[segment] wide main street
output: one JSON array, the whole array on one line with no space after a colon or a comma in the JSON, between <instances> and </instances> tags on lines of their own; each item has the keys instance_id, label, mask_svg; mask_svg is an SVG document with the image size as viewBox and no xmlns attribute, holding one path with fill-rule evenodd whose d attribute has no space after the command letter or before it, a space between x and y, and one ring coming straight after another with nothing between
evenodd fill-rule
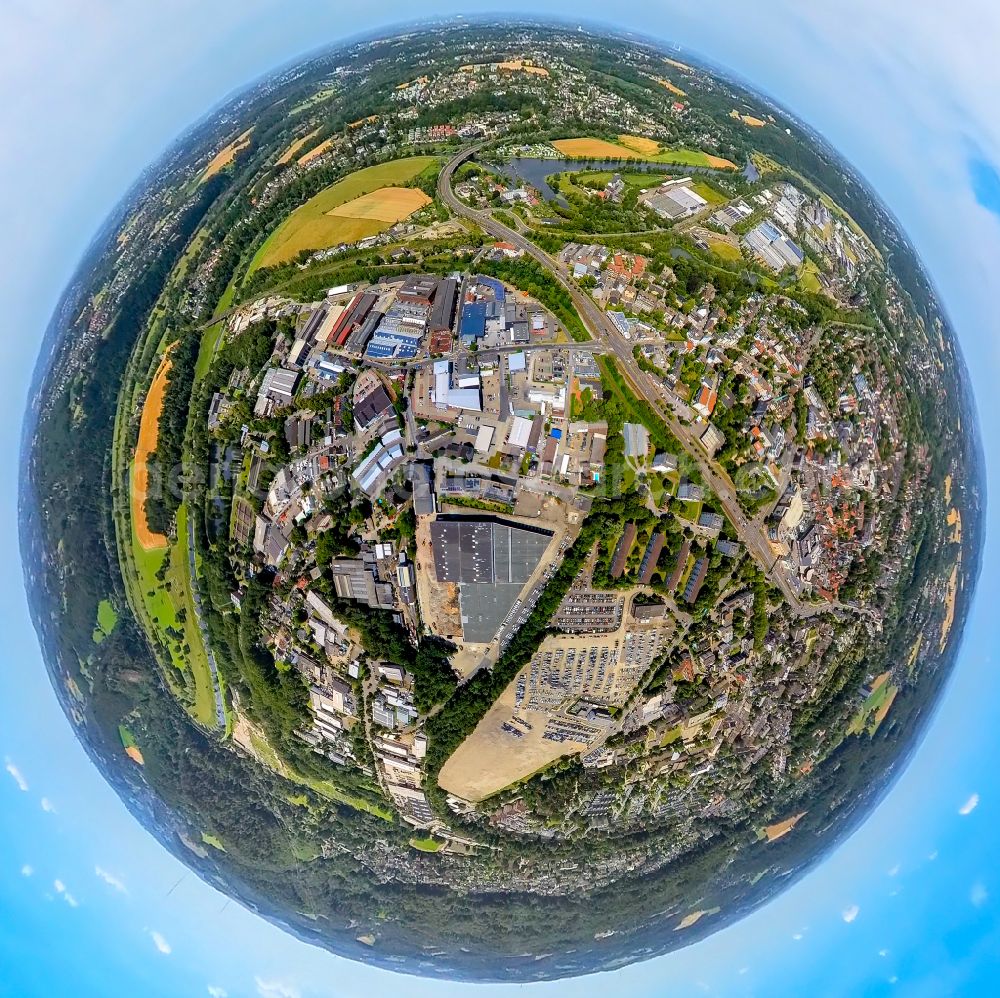
<instances>
[{"instance_id":1,"label":"wide main street","mask_svg":"<svg viewBox=\"0 0 1000 998\"><path fill-rule=\"evenodd\" d=\"M455 169L471 158L483 147L479 144L463 149L445 165L438 179L438 196L454 214L471 219L499 241L509 242L549 271L568 293L590 335L614 357L620 370L630 383L637 395L652 405L669 430L696 464L706 485L715 493L725 514L734 527L741 541L772 583L778 587L795 613L802 618L826 611L830 607L803 601L795 591L773 552L762 524L747 517L739 503L734 484L723 471L712 464L701 446L695 431L678 420L672 411L670 398L666 389L647 373L641 370L633 355L631 343L625 339L604 312L566 273L555 259L520 233L497 220L491 212L473 209L458 198L451 187Z\"/></svg>"}]
</instances>

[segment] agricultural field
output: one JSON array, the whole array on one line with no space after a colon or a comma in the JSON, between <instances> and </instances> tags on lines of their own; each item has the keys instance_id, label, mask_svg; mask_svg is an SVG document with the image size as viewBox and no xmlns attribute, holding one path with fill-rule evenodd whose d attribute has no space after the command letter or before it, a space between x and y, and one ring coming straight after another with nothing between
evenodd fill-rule
<instances>
[{"instance_id":1,"label":"agricultural field","mask_svg":"<svg viewBox=\"0 0 1000 998\"><path fill-rule=\"evenodd\" d=\"M686 91L677 86L668 79L659 76L655 81L672 93L681 97L687 96Z\"/></svg>"},{"instance_id":2,"label":"agricultural field","mask_svg":"<svg viewBox=\"0 0 1000 998\"><path fill-rule=\"evenodd\" d=\"M797 824L807 812L803 811L784 820L767 826L758 834L761 839L765 838L769 842L773 842L783 837L795 828Z\"/></svg>"},{"instance_id":3,"label":"agricultural field","mask_svg":"<svg viewBox=\"0 0 1000 998\"><path fill-rule=\"evenodd\" d=\"M222 171L233 161L238 152L247 147L253 128L249 128L228 145L221 150L216 155L209 163L199 179L199 183L203 183Z\"/></svg>"},{"instance_id":4,"label":"agricultural field","mask_svg":"<svg viewBox=\"0 0 1000 998\"><path fill-rule=\"evenodd\" d=\"M320 250L339 243L355 241L381 232L431 201L421 190L394 186L409 182L437 163L434 157L410 157L381 164L358 171L319 193L299 208L274 230L255 255L248 273L260 268L274 266L293 259L304 250Z\"/></svg>"},{"instance_id":5,"label":"agricultural field","mask_svg":"<svg viewBox=\"0 0 1000 998\"><path fill-rule=\"evenodd\" d=\"M333 143L333 139L327 139L298 158L297 164L303 166L322 155L332 147Z\"/></svg>"},{"instance_id":6,"label":"agricultural field","mask_svg":"<svg viewBox=\"0 0 1000 998\"><path fill-rule=\"evenodd\" d=\"M872 691L853 718L847 729L848 734L859 735L866 730L869 735L874 735L880 725L887 715L898 693L898 688L889 682L890 674L886 672L879 675L872 683Z\"/></svg>"},{"instance_id":7,"label":"agricultural field","mask_svg":"<svg viewBox=\"0 0 1000 998\"><path fill-rule=\"evenodd\" d=\"M609 158L634 158L637 154L636 150L598 138L572 138L556 140L550 143L557 151L569 158L586 158L590 159Z\"/></svg>"},{"instance_id":8,"label":"agricultural field","mask_svg":"<svg viewBox=\"0 0 1000 998\"><path fill-rule=\"evenodd\" d=\"M317 135L320 129L316 128L304 136L294 141L282 154L276 161L278 165L284 165L290 162L309 141Z\"/></svg>"},{"instance_id":9,"label":"agricultural field","mask_svg":"<svg viewBox=\"0 0 1000 998\"><path fill-rule=\"evenodd\" d=\"M152 381L141 415L138 441L132 466L131 493L132 520L139 546L146 551L165 548L168 542L166 536L152 531L148 525L145 500L149 493L149 459L156 451L158 439L159 422L171 364L168 348L165 352Z\"/></svg>"},{"instance_id":10,"label":"agricultural field","mask_svg":"<svg viewBox=\"0 0 1000 998\"><path fill-rule=\"evenodd\" d=\"M644 137L623 134L618 136L618 139L621 144L643 156L656 156L660 150L660 144L654 140Z\"/></svg>"},{"instance_id":11,"label":"agricultural field","mask_svg":"<svg viewBox=\"0 0 1000 998\"><path fill-rule=\"evenodd\" d=\"M634 158L639 157L648 162L727 170L736 170L737 166L732 161L697 150L664 148L650 139L641 137L622 135L619 139L620 144L597 138L578 138L554 140L551 145L567 158L594 159Z\"/></svg>"},{"instance_id":12,"label":"agricultural field","mask_svg":"<svg viewBox=\"0 0 1000 998\"><path fill-rule=\"evenodd\" d=\"M124 725L118 725L118 731L121 742L126 755L139 765L144 765L144 758L137 744L134 736L130 729Z\"/></svg>"}]
</instances>

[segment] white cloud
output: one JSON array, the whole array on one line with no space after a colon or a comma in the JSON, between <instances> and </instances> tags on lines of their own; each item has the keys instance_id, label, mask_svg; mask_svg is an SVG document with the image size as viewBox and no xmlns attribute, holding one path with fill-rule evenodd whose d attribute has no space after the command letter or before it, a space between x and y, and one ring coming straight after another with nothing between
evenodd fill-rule
<instances>
[{"instance_id":1,"label":"white cloud","mask_svg":"<svg viewBox=\"0 0 1000 998\"><path fill-rule=\"evenodd\" d=\"M853 922L858 916L860 909L858 905L852 905L843 911L842 916L844 922L849 924Z\"/></svg>"},{"instance_id":2,"label":"white cloud","mask_svg":"<svg viewBox=\"0 0 1000 998\"><path fill-rule=\"evenodd\" d=\"M938 850L933 850L928 854L927 859L932 862L936 860L939 854Z\"/></svg>"},{"instance_id":3,"label":"white cloud","mask_svg":"<svg viewBox=\"0 0 1000 998\"><path fill-rule=\"evenodd\" d=\"M118 892L125 893L129 893L124 883L120 878L98 865L94 870L96 876Z\"/></svg>"},{"instance_id":4,"label":"white cloud","mask_svg":"<svg viewBox=\"0 0 1000 998\"><path fill-rule=\"evenodd\" d=\"M168 955L172 953L172 947L162 934L154 930L150 930L149 934L157 950L164 955Z\"/></svg>"},{"instance_id":5,"label":"white cloud","mask_svg":"<svg viewBox=\"0 0 1000 998\"><path fill-rule=\"evenodd\" d=\"M5 760L5 769L11 776L22 792L28 791L29 787L27 782L18 768L8 756Z\"/></svg>"},{"instance_id":6,"label":"white cloud","mask_svg":"<svg viewBox=\"0 0 1000 998\"><path fill-rule=\"evenodd\" d=\"M63 881L57 879L53 881L53 886L57 894L61 896L66 903L71 907L75 908L79 906L77 899L68 891Z\"/></svg>"},{"instance_id":7,"label":"white cloud","mask_svg":"<svg viewBox=\"0 0 1000 998\"><path fill-rule=\"evenodd\" d=\"M878 951L879 957L883 958L887 957L889 952L888 949L883 948Z\"/></svg>"},{"instance_id":8,"label":"white cloud","mask_svg":"<svg viewBox=\"0 0 1000 998\"><path fill-rule=\"evenodd\" d=\"M898 875L902 866L898 863L893 866L886 872L889 877L894 877Z\"/></svg>"},{"instance_id":9,"label":"white cloud","mask_svg":"<svg viewBox=\"0 0 1000 998\"><path fill-rule=\"evenodd\" d=\"M288 982L277 980L267 980L260 977L255 978L258 995L262 998L301 998L301 992L298 987Z\"/></svg>"},{"instance_id":10,"label":"white cloud","mask_svg":"<svg viewBox=\"0 0 1000 998\"><path fill-rule=\"evenodd\" d=\"M958 813L963 816L966 816L970 814L975 810L979 803L980 798L978 793L973 793L959 809Z\"/></svg>"},{"instance_id":11,"label":"white cloud","mask_svg":"<svg viewBox=\"0 0 1000 998\"><path fill-rule=\"evenodd\" d=\"M981 882L977 882L972 887L970 891L970 901L976 908L981 907L985 904L989 897L987 889Z\"/></svg>"},{"instance_id":12,"label":"white cloud","mask_svg":"<svg viewBox=\"0 0 1000 998\"><path fill-rule=\"evenodd\" d=\"M801 941L803 937L803 933L799 932L795 932L792 936L793 941Z\"/></svg>"},{"instance_id":13,"label":"white cloud","mask_svg":"<svg viewBox=\"0 0 1000 998\"><path fill-rule=\"evenodd\" d=\"M41 809L47 813L55 813L56 808L48 798L43 796L40 801Z\"/></svg>"},{"instance_id":14,"label":"white cloud","mask_svg":"<svg viewBox=\"0 0 1000 998\"><path fill-rule=\"evenodd\" d=\"M228 998L228 993L224 988L213 985L208 985L207 990L210 998Z\"/></svg>"},{"instance_id":15,"label":"white cloud","mask_svg":"<svg viewBox=\"0 0 1000 998\"><path fill-rule=\"evenodd\" d=\"M21 875L24 877L31 877L34 873L34 868L29 864L24 864L21 868Z\"/></svg>"}]
</instances>

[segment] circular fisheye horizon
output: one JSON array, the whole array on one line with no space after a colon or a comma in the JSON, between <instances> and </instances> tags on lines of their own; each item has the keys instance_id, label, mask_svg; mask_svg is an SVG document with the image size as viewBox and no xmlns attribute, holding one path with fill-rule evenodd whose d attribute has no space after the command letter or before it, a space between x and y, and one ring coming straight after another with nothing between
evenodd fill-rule
<instances>
[{"instance_id":1,"label":"circular fisheye horizon","mask_svg":"<svg viewBox=\"0 0 1000 998\"><path fill-rule=\"evenodd\" d=\"M954 662L983 547L977 423L958 346L915 252L877 196L823 141L772 102L671 48L553 25L464 23L414 29L341 47L262 79L181 138L129 193L82 264L48 331L27 423L21 531L30 604L55 691L92 760L143 826L206 881L298 937L341 955L408 973L468 980L543 981L615 968L687 945L744 916L792 883L868 814L915 746Z\"/></svg>"}]
</instances>

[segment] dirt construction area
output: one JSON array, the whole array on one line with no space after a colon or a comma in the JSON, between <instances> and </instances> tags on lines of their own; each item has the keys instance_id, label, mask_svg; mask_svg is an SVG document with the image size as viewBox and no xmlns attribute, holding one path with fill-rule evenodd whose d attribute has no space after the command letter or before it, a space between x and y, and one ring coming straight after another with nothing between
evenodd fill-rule
<instances>
[{"instance_id":1,"label":"dirt construction area","mask_svg":"<svg viewBox=\"0 0 1000 998\"><path fill-rule=\"evenodd\" d=\"M417 523L415 539L416 543L416 555L415 560L417 597L422 619L432 633L451 639L462 641L462 628L458 584L437 582L430 529L431 517L420 517Z\"/></svg>"},{"instance_id":2,"label":"dirt construction area","mask_svg":"<svg viewBox=\"0 0 1000 998\"><path fill-rule=\"evenodd\" d=\"M168 537L149 529L146 510L146 499L149 494L149 459L157 448L159 421L171 364L168 347L153 378L141 415L138 441L132 468L132 486L131 491L132 517L137 538L143 549L148 551L167 547Z\"/></svg>"}]
</instances>

